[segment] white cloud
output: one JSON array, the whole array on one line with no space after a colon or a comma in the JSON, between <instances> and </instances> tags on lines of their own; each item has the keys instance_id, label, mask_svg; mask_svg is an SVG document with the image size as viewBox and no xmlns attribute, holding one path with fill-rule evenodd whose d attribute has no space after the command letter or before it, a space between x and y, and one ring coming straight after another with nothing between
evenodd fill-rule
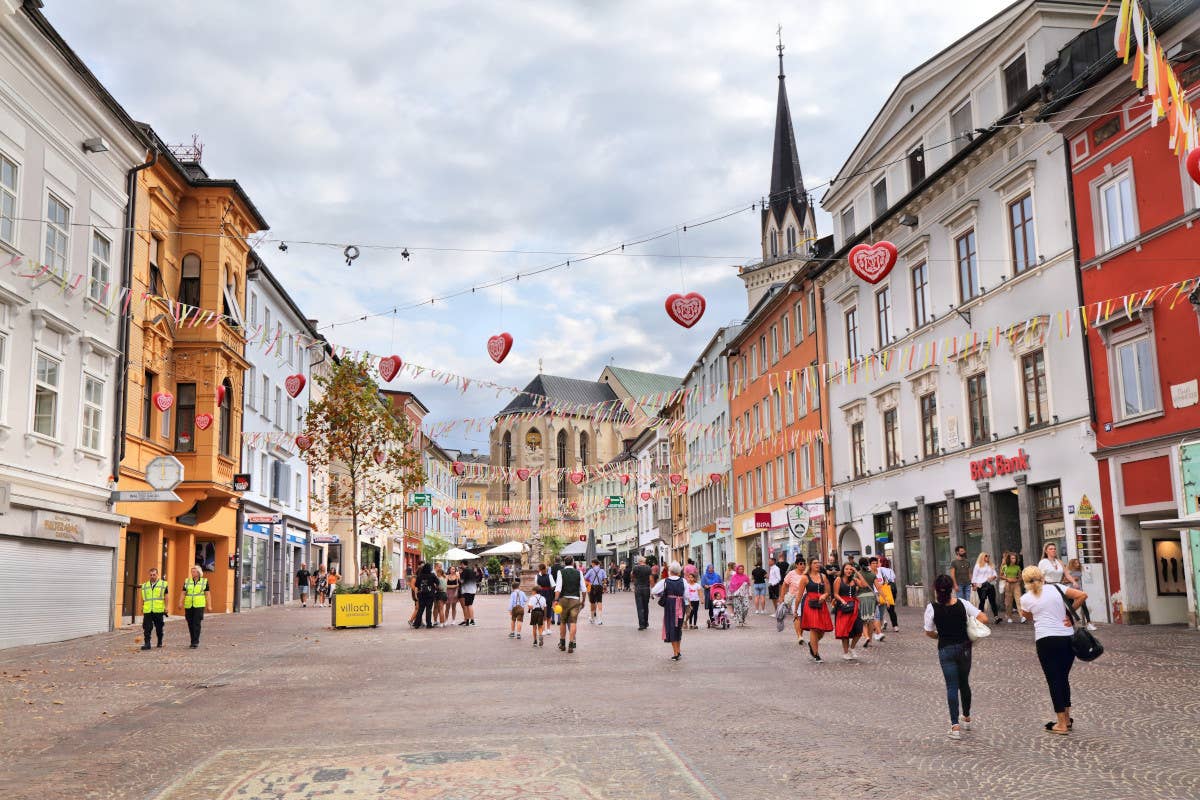
<instances>
[{"instance_id":1,"label":"white cloud","mask_svg":"<svg viewBox=\"0 0 1200 800\"><path fill-rule=\"evenodd\" d=\"M200 14L192 2L55 0L45 13L133 116L151 123L167 141L186 141L197 131L205 144L205 165L215 177L237 177L282 239L408 245L414 257L367 248L350 268L336 249L292 245L287 255L265 246L263 255L308 315L328 323L388 309L559 260L556 256L435 252L416 247L589 251L753 201L768 191L776 86L775 25L783 23L790 99L807 184L834 174L900 76L1003 7L1002 0L953 3L821 0L775 6L729 2L572 2L403 4L372 0L351 3L209 0ZM547 370L593 378L606 362L682 375L716 328L745 314L745 297L733 266L756 257L758 217L750 212L632 249L648 257L614 255L506 286L503 324L517 341L502 366L488 359L483 342L501 327L497 289L429 306L331 331L333 341L500 383L524 386L543 357ZM460 392L425 380L412 385L438 418L490 415L506 401L489 392ZM706 317L688 331L667 320L661 300L684 284L709 298ZM695 258L707 254L730 255L727 261Z\"/></svg>"}]
</instances>

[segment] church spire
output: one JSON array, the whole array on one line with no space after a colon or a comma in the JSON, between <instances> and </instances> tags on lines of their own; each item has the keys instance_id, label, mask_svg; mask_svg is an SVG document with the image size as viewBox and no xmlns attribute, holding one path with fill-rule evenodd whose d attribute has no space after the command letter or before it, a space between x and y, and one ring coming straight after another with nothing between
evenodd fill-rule
<instances>
[{"instance_id":1,"label":"church spire","mask_svg":"<svg viewBox=\"0 0 1200 800\"><path fill-rule=\"evenodd\" d=\"M779 38L777 47L779 62L779 81L770 191L770 206L780 219L789 202L794 202L799 207L806 205L806 199L787 95L783 59L782 26L776 31Z\"/></svg>"}]
</instances>

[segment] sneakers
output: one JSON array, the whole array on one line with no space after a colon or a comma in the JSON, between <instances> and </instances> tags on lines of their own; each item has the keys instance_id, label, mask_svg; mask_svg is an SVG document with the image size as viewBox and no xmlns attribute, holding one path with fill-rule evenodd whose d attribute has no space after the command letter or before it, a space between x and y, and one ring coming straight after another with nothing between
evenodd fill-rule
<instances>
[{"instance_id":1,"label":"sneakers","mask_svg":"<svg viewBox=\"0 0 1200 800\"><path fill-rule=\"evenodd\" d=\"M574 653L576 649L576 642L572 640L569 644L567 652L570 653Z\"/></svg>"},{"instance_id":2,"label":"sneakers","mask_svg":"<svg viewBox=\"0 0 1200 800\"><path fill-rule=\"evenodd\" d=\"M516 636L515 632L511 632L507 635L509 639L513 639L517 637Z\"/></svg>"},{"instance_id":3,"label":"sneakers","mask_svg":"<svg viewBox=\"0 0 1200 800\"><path fill-rule=\"evenodd\" d=\"M849 653L850 660L858 660L859 658L858 652L856 649L852 648Z\"/></svg>"},{"instance_id":4,"label":"sneakers","mask_svg":"<svg viewBox=\"0 0 1200 800\"><path fill-rule=\"evenodd\" d=\"M151 645L147 642L140 649L145 651L152 650Z\"/></svg>"},{"instance_id":5,"label":"sneakers","mask_svg":"<svg viewBox=\"0 0 1200 800\"><path fill-rule=\"evenodd\" d=\"M1089 622L1086 626L1087 631L1096 631L1097 627L1093 624Z\"/></svg>"},{"instance_id":6,"label":"sneakers","mask_svg":"<svg viewBox=\"0 0 1200 800\"><path fill-rule=\"evenodd\" d=\"M604 625L602 618L597 618L596 624L600 626Z\"/></svg>"},{"instance_id":7,"label":"sneakers","mask_svg":"<svg viewBox=\"0 0 1200 800\"><path fill-rule=\"evenodd\" d=\"M519 641L522 637L523 636L519 633L517 633L515 638Z\"/></svg>"},{"instance_id":8,"label":"sneakers","mask_svg":"<svg viewBox=\"0 0 1200 800\"><path fill-rule=\"evenodd\" d=\"M965 715L960 718L961 729L969 731L971 728L973 720L972 720Z\"/></svg>"},{"instance_id":9,"label":"sneakers","mask_svg":"<svg viewBox=\"0 0 1200 800\"><path fill-rule=\"evenodd\" d=\"M885 636L883 633L872 634L872 638L876 641L880 642L884 640Z\"/></svg>"},{"instance_id":10,"label":"sneakers","mask_svg":"<svg viewBox=\"0 0 1200 800\"><path fill-rule=\"evenodd\" d=\"M560 639L558 643L558 648L561 652L566 650L566 643L564 639Z\"/></svg>"},{"instance_id":11,"label":"sneakers","mask_svg":"<svg viewBox=\"0 0 1200 800\"><path fill-rule=\"evenodd\" d=\"M845 661L849 661L854 660L854 656L850 652L846 652L842 654L842 659Z\"/></svg>"},{"instance_id":12,"label":"sneakers","mask_svg":"<svg viewBox=\"0 0 1200 800\"><path fill-rule=\"evenodd\" d=\"M819 655L810 653L810 661L815 664L821 664L825 663Z\"/></svg>"},{"instance_id":13,"label":"sneakers","mask_svg":"<svg viewBox=\"0 0 1200 800\"><path fill-rule=\"evenodd\" d=\"M961 732L959 726L952 726L950 730L948 735L950 739L958 740L961 739Z\"/></svg>"},{"instance_id":14,"label":"sneakers","mask_svg":"<svg viewBox=\"0 0 1200 800\"><path fill-rule=\"evenodd\" d=\"M458 623L458 626L466 626L469 624L469 620L462 620L464 621Z\"/></svg>"},{"instance_id":15,"label":"sneakers","mask_svg":"<svg viewBox=\"0 0 1200 800\"><path fill-rule=\"evenodd\" d=\"M476 624L475 620L474 619L470 619L472 620L469 620L469 626L475 626Z\"/></svg>"},{"instance_id":16,"label":"sneakers","mask_svg":"<svg viewBox=\"0 0 1200 800\"><path fill-rule=\"evenodd\" d=\"M1020 623L1023 624L1024 624L1027 622L1026 618L1022 616L1020 619Z\"/></svg>"}]
</instances>

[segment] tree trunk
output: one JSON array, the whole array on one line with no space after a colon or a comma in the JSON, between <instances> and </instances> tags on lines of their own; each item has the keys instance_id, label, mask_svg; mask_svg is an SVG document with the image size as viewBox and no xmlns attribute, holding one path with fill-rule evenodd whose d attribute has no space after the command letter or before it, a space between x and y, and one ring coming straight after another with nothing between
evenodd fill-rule
<instances>
[{"instance_id":1,"label":"tree trunk","mask_svg":"<svg viewBox=\"0 0 1200 800\"><path fill-rule=\"evenodd\" d=\"M351 481L351 511L352 523L350 555L347 559L348 571L343 572L343 576L349 576L352 585L357 584L358 580L359 539L358 528L357 489L357 483L355 474L352 469L350 473Z\"/></svg>"}]
</instances>

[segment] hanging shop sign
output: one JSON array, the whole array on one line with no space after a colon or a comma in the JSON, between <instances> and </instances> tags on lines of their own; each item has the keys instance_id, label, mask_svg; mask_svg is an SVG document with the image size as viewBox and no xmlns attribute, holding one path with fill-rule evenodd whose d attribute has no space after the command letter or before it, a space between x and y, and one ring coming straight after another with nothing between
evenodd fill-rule
<instances>
[{"instance_id":1,"label":"hanging shop sign","mask_svg":"<svg viewBox=\"0 0 1200 800\"><path fill-rule=\"evenodd\" d=\"M1016 456L1012 457L997 455L970 462L970 478L975 481L1030 470L1029 455L1021 448Z\"/></svg>"},{"instance_id":2,"label":"hanging shop sign","mask_svg":"<svg viewBox=\"0 0 1200 800\"><path fill-rule=\"evenodd\" d=\"M803 504L787 505L786 514L788 528L792 536L797 539L802 539L808 532L810 525L810 515L808 509Z\"/></svg>"},{"instance_id":3,"label":"hanging shop sign","mask_svg":"<svg viewBox=\"0 0 1200 800\"><path fill-rule=\"evenodd\" d=\"M340 543L340 538L336 535L320 535L311 537L314 544L336 544Z\"/></svg>"},{"instance_id":4,"label":"hanging shop sign","mask_svg":"<svg viewBox=\"0 0 1200 800\"><path fill-rule=\"evenodd\" d=\"M1095 509L1086 494L1083 495L1075 513L1076 519L1085 520L1093 519L1096 515Z\"/></svg>"},{"instance_id":5,"label":"hanging shop sign","mask_svg":"<svg viewBox=\"0 0 1200 800\"><path fill-rule=\"evenodd\" d=\"M247 473L233 475L232 486L234 491L239 492L247 492L251 490L251 475Z\"/></svg>"},{"instance_id":6,"label":"hanging shop sign","mask_svg":"<svg viewBox=\"0 0 1200 800\"><path fill-rule=\"evenodd\" d=\"M246 514L246 521L253 524L280 524L282 521L282 515L272 514Z\"/></svg>"}]
</instances>

